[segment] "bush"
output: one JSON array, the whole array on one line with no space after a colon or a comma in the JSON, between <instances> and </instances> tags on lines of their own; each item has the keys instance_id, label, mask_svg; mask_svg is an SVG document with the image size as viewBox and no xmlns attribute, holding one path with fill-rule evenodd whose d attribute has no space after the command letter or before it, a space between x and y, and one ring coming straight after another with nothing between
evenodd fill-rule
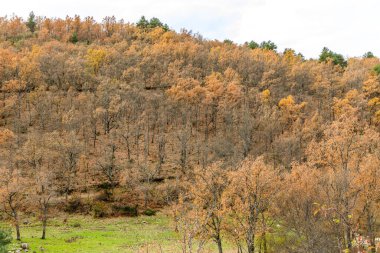
<instances>
[{"instance_id":1,"label":"bush","mask_svg":"<svg viewBox=\"0 0 380 253\"><path fill-rule=\"evenodd\" d=\"M81 226L82 225L78 222L76 222L72 224L72 227L76 228L80 228Z\"/></svg>"},{"instance_id":2,"label":"bush","mask_svg":"<svg viewBox=\"0 0 380 253\"><path fill-rule=\"evenodd\" d=\"M129 206L125 205L121 206L116 206L116 204L113 208L118 214L123 215L130 217L134 217L138 216L138 210L137 205L134 207Z\"/></svg>"},{"instance_id":3,"label":"bush","mask_svg":"<svg viewBox=\"0 0 380 253\"><path fill-rule=\"evenodd\" d=\"M11 242L12 241L11 232L9 229L4 229L0 228L0 252L6 252L7 248L7 247Z\"/></svg>"},{"instance_id":4,"label":"bush","mask_svg":"<svg viewBox=\"0 0 380 253\"><path fill-rule=\"evenodd\" d=\"M113 186L109 183L107 182L103 182L105 183L98 184L97 187L99 190L109 190L113 188L115 186Z\"/></svg>"},{"instance_id":5,"label":"bush","mask_svg":"<svg viewBox=\"0 0 380 253\"><path fill-rule=\"evenodd\" d=\"M83 203L82 199L79 197L75 197L71 199L70 199L64 209L65 212L72 213L87 213L89 210L89 206L85 203Z\"/></svg>"},{"instance_id":6,"label":"bush","mask_svg":"<svg viewBox=\"0 0 380 253\"><path fill-rule=\"evenodd\" d=\"M155 215L157 211L150 209L148 209L144 211L143 214L147 216L154 216Z\"/></svg>"},{"instance_id":7,"label":"bush","mask_svg":"<svg viewBox=\"0 0 380 253\"><path fill-rule=\"evenodd\" d=\"M97 195L95 199L98 201L104 202L108 202L112 200L112 196L110 192L108 191L105 191L101 192L98 196Z\"/></svg>"},{"instance_id":8,"label":"bush","mask_svg":"<svg viewBox=\"0 0 380 253\"><path fill-rule=\"evenodd\" d=\"M95 202L92 208L94 215L95 218L102 218L107 217L111 215L112 215L112 211L108 204L103 202Z\"/></svg>"},{"instance_id":9,"label":"bush","mask_svg":"<svg viewBox=\"0 0 380 253\"><path fill-rule=\"evenodd\" d=\"M376 74L380 75L380 64L379 64L377 65L372 69L376 72Z\"/></svg>"}]
</instances>

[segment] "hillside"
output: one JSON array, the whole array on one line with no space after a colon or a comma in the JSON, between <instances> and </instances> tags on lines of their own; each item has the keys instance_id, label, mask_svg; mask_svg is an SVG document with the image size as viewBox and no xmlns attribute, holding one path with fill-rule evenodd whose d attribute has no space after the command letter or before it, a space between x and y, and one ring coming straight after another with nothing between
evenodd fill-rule
<instances>
[{"instance_id":1,"label":"hillside","mask_svg":"<svg viewBox=\"0 0 380 253\"><path fill-rule=\"evenodd\" d=\"M18 17L0 18L0 160L0 199L4 218L10 219L17 228L24 217L38 215L44 227L55 213L94 213L95 217L132 216L165 208L170 209L181 233L198 240L214 241L222 253L222 237L250 253L259 248L263 252L340 252L359 248L356 236L363 235L370 241L368 250L375 249L375 238L379 237L380 171L379 127L380 123L380 59L369 54L364 57L346 59L325 48L320 59L306 59L291 49L279 53L272 42L236 44L231 41L211 41L185 30L178 33L156 19L149 20L142 19L135 25L107 17L100 23L89 17L74 16L65 19L32 17L25 21ZM267 240L274 232L281 240Z\"/></svg>"}]
</instances>

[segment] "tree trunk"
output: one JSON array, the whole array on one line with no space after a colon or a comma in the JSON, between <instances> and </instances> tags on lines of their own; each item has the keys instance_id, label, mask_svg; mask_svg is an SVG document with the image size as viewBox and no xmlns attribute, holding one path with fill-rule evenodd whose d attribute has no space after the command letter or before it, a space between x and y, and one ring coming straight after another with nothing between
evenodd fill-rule
<instances>
[{"instance_id":1,"label":"tree trunk","mask_svg":"<svg viewBox=\"0 0 380 253\"><path fill-rule=\"evenodd\" d=\"M250 229L252 231L248 231L246 242L247 244L247 252L250 253L254 253L255 251L255 236L254 231Z\"/></svg>"},{"instance_id":2,"label":"tree trunk","mask_svg":"<svg viewBox=\"0 0 380 253\"><path fill-rule=\"evenodd\" d=\"M251 240L247 241L247 243L248 251L246 252L250 253L254 253L255 249L254 242L254 240Z\"/></svg>"},{"instance_id":3,"label":"tree trunk","mask_svg":"<svg viewBox=\"0 0 380 253\"><path fill-rule=\"evenodd\" d=\"M376 229L375 228L376 224L374 216L369 206L368 205L366 209L367 213L367 227L370 244L370 248L371 248L369 252L374 253L376 253L376 249L375 234Z\"/></svg>"},{"instance_id":4,"label":"tree trunk","mask_svg":"<svg viewBox=\"0 0 380 253\"><path fill-rule=\"evenodd\" d=\"M95 127L93 134L93 148L97 147L96 146L97 136L96 129Z\"/></svg>"},{"instance_id":5,"label":"tree trunk","mask_svg":"<svg viewBox=\"0 0 380 253\"><path fill-rule=\"evenodd\" d=\"M352 233L351 226L349 223L345 223L347 224L344 224L344 233L345 247L350 253L352 250ZM349 207L348 200L346 197L344 205L345 209L344 213L344 217L348 217L349 213ZM345 189L348 189L346 179L344 183Z\"/></svg>"},{"instance_id":6,"label":"tree trunk","mask_svg":"<svg viewBox=\"0 0 380 253\"><path fill-rule=\"evenodd\" d=\"M266 231L266 225L264 213L262 213L262 225L264 229L263 234L262 232L261 242L260 251L261 249L261 245L263 249L263 253L267 253L267 248Z\"/></svg>"},{"instance_id":7,"label":"tree trunk","mask_svg":"<svg viewBox=\"0 0 380 253\"><path fill-rule=\"evenodd\" d=\"M128 127L128 132L126 136L124 136L124 138L126 142L127 152L128 161L130 162L131 160L131 153L130 149L129 136L129 125Z\"/></svg>"},{"instance_id":8,"label":"tree trunk","mask_svg":"<svg viewBox=\"0 0 380 253\"><path fill-rule=\"evenodd\" d=\"M264 233L263 236L263 253L267 253L268 252L267 247L266 233Z\"/></svg>"},{"instance_id":9,"label":"tree trunk","mask_svg":"<svg viewBox=\"0 0 380 253\"><path fill-rule=\"evenodd\" d=\"M12 208L13 210L12 209L13 217L15 222L16 236L16 240L20 241L21 239L20 230L19 221L18 214L16 210Z\"/></svg>"},{"instance_id":10,"label":"tree trunk","mask_svg":"<svg viewBox=\"0 0 380 253\"><path fill-rule=\"evenodd\" d=\"M45 202L43 208L42 225L42 235L41 239L46 239L46 231L48 215L48 203Z\"/></svg>"},{"instance_id":11,"label":"tree trunk","mask_svg":"<svg viewBox=\"0 0 380 253\"><path fill-rule=\"evenodd\" d=\"M19 242L21 240L20 229L19 223L17 219L15 222L17 223L15 223L16 233L16 238Z\"/></svg>"},{"instance_id":12,"label":"tree trunk","mask_svg":"<svg viewBox=\"0 0 380 253\"><path fill-rule=\"evenodd\" d=\"M68 191L66 188L65 193L65 205L67 205L68 201Z\"/></svg>"},{"instance_id":13,"label":"tree trunk","mask_svg":"<svg viewBox=\"0 0 380 253\"><path fill-rule=\"evenodd\" d=\"M45 217L44 217L43 222L42 226L43 224L42 231L42 235L41 239L46 239L46 231L47 221Z\"/></svg>"},{"instance_id":14,"label":"tree trunk","mask_svg":"<svg viewBox=\"0 0 380 253\"><path fill-rule=\"evenodd\" d=\"M218 247L218 251L219 253L223 253L222 245L222 241L220 237L218 237L217 239L216 237L216 242Z\"/></svg>"}]
</instances>

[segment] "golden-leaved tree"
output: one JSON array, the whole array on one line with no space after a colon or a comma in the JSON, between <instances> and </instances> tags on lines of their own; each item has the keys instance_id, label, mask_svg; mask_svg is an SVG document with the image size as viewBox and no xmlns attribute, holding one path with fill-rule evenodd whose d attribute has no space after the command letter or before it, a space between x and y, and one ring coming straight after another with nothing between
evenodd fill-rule
<instances>
[{"instance_id":1,"label":"golden-leaved tree","mask_svg":"<svg viewBox=\"0 0 380 253\"><path fill-rule=\"evenodd\" d=\"M279 178L277 172L268 166L262 157L254 160L247 159L234 171L231 174L229 178L230 182L223 195L223 206L231 226L229 230L232 231L238 243L245 242L245 250L250 253L256 252L256 239L258 234L265 234L267 228L265 225L265 216L271 212L278 189Z\"/></svg>"},{"instance_id":2,"label":"golden-leaved tree","mask_svg":"<svg viewBox=\"0 0 380 253\"><path fill-rule=\"evenodd\" d=\"M359 200L365 196L364 191L367 185L360 181L361 176L361 172L365 171L362 161L373 153L377 145L379 138L378 133L370 129L361 122L350 112L343 114L324 131L322 140L318 142L313 141L308 148L308 154L310 165L322 171L323 174L318 181L322 188L323 199L326 210L334 227L338 243L338 248L342 250L346 249L351 251L353 247L354 234L358 232L358 228L357 219L355 219L356 212L360 209Z\"/></svg>"}]
</instances>

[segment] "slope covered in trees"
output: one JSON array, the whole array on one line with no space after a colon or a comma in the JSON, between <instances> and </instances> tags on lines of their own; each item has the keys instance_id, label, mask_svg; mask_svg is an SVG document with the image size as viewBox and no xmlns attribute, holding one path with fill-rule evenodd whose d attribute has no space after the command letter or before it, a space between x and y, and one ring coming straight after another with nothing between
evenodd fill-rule
<instances>
[{"instance_id":1,"label":"slope covered in trees","mask_svg":"<svg viewBox=\"0 0 380 253\"><path fill-rule=\"evenodd\" d=\"M43 239L48 219L56 207L70 212L93 212L99 217L146 211L169 206L186 248L191 250L193 239L215 242L222 253L222 240L233 241L240 250L267 252L350 252L359 247L358 234L368 237L368 251L375 252L375 236L379 237L380 171L379 128L380 120L380 60L368 52L364 57L347 59L325 48L319 60L306 60L290 48L279 54L273 42L235 44L230 41L221 42L208 40L184 30L177 34L157 19L141 19L136 26L108 16L99 24L92 17L56 19L31 16L25 21L18 17L0 18L0 183L1 210L16 226L18 240L22 235L19 229L21 216L31 212L39 213L43 226Z\"/></svg>"}]
</instances>

